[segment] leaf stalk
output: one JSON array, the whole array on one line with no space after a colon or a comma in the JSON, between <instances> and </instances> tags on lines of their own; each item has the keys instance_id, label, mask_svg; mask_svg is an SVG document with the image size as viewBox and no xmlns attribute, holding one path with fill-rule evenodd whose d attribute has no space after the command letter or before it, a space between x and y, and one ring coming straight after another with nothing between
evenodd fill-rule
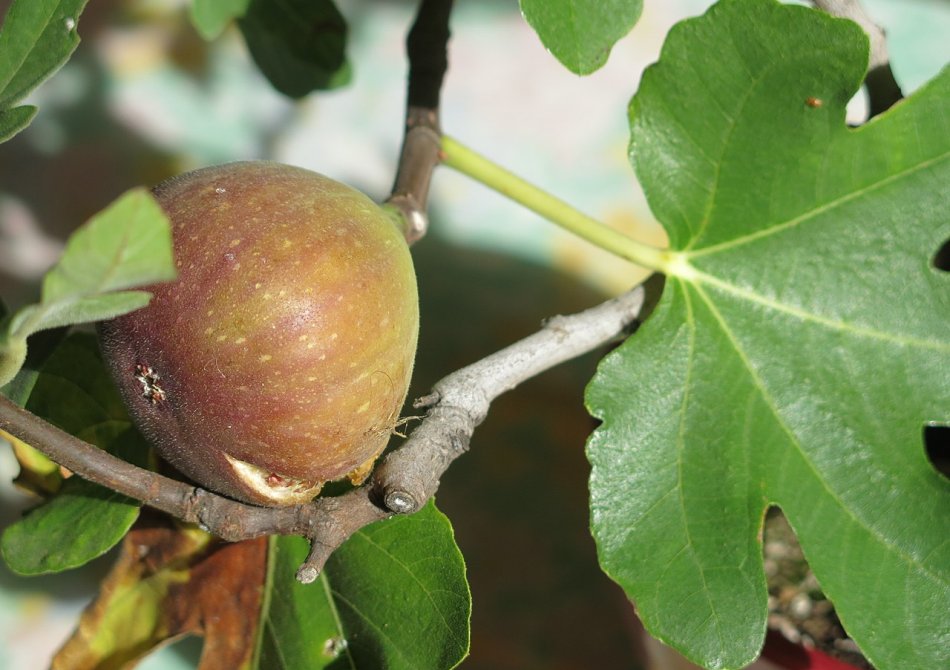
<instances>
[{"instance_id":1,"label":"leaf stalk","mask_svg":"<svg viewBox=\"0 0 950 670\"><path fill-rule=\"evenodd\" d=\"M667 274L672 259L671 252L639 242L576 209L567 203L528 182L450 137L443 135L442 140L443 163L524 206L564 229L609 252L643 267Z\"/></svg>"}]
</instances>

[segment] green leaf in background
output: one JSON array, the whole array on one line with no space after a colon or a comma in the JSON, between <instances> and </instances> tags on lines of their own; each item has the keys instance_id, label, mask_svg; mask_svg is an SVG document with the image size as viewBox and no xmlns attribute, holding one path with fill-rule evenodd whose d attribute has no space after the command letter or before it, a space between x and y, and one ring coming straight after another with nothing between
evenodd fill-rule
<instances>
[{"instance_id":1,"label":"green leaf in background","mask_svg":"<svg viewBox=\"0 0 950 670\"><path fill-rule=\"evenodd\" d=\"M0 393L21 407L25 405L31 394L42 367L64 340L68 332L68 328L58 328L37 333L30 337L28 355L24 365L12 381L5 385L0 387Z\"/></svg>"},{"instance_id":2,"label":"green leaf in background","mask_svg":"<svg viewBox=\"0 0 950 670\"><path fill-rule=\"evenodd\" d=\"M75 568L99 556L119 542L138 516L139 503L102 487L73 476L64 483L60 493L6 529L0 542L0 550L11 569L19 574L32 575ZM132 427L123 404L100 359L95 336L87 333L72 333L54 352L42 367L26 403L27 409L64 430L117 455L125 460L144 466L148 459L148 445Z\"/></svg>"},{"instance_id":3,"label":"green leaf in background","mask_svg":"<svg viewBox=\"0 0 950 670\"><path fill-rule=\"evenodd\" d=\"M0 385L7 383L18 371L26 354L26 338L36 331L115 317L146 305L151 297L147 292L121 290L175 278L170 226L167 218L151 194L146 189L135 189L128 192L73 233L59 262L44 278L40 304L26 306L0 323Z\"/></svg>"},{"instance_id":4,"label":"green leaf in background","mask_svg":"<svg viewBox=\"0 0 950 670\"><path fill-rule=\"evenodd\" d=\"M231 21L244 15L250 0L192 0L190 7L190 15L193 25L205 40L212 40L222 33L225 28Z\"/></svg>"},{"instance_id":5,"label":"green leaf in background","mask_svg":"<svg viewBox=\"0 0 950 670\"><path fill-rule=\"evenodd\" d=\"M566 67L576 74L584 75L592 73L605 64L614 44L631 30L641 15L643 0L520 0L521 10L526 20L537 33L545 47Z\"/></svg>"},{"instance_id":6,"label":"green leaf in background","mask_svg":"<svg viewBox=\"0 0 950 670\"><path fill-rule=\"evenodd\" d=\"M39 377L42 367L63 341L67 334L66 327L44 331L33 335L29 341L29 350L24 365L10 382L0 388L0 393L21 407L25 406ZM58 466L38 450L0 429L0 437L9 442L20 467L20 472L13 482L20 488L31 491L45 497L58 491L63 479ZM0 320L7 311L0 302Z\"/></svg>"},{"instance_id":7,"label":"green leaf in background","mask_svg":"<svg viewBox=\"0 0 950 670\"><path fill-rule=\"evenodd\" d=\"M932 258L950 234L950 115L950 70L885 114L855 131L845 126L845 104L858 89L867 66L868 40L857 26L805 8L761 0L725 0L700 18L681 23L670 33L659 62L648 70L631 105L631 158L654 213L666 226L673 250L663 300L641 330L603 361L587 392L588 407L604 423L590 438L592 526L603 567L629 593L649 631L709 668L739 668L756 657L766 625L766 596L760 533L767 505L779 504L797 534L808 561L850 634L878 670L924 670L945 666L950 645L950 484L926 460L922 439L924 425L950 419L950 276L933 268Z\"/></svg>"},{"instance_id":8,"label":"green leaf in background","mask_svg":"<svg viewBox=\"0 0 950 670\"><path fill-rule=\"evenodd\" d=\"M259 668L270 670L334 668L374 668L440 670L455 667L468 654L471 602L462 557L456 545L448 519L431 503L414 515L394 517L361 530L335 552L317 582L304 586L293 580L297 568L307 555L307 541L296 537L272 538L269 605L265 605Z\"/></svg>"},{"instance_id":9,"label":"green leaf in background","mask_svg":"<svg viewBox=\"0 0 950 670\"><path fill-rule=\"evenodd\" d=\"M251 0L246 12L239 22L250 52L261 71L278 91L292 98L300 98L315 90L324 90L345 85L350 79L350 69L345 56L347 32L346 21L332 0Z\"/></svg>"},{"instance_id":10,"label":"green leaf in background","mask_svg":"<svg viewBox=\"0 0 950 670\"><path fill-rule=\"evenodd\" d=\"M10 108L61 67L68 59L79 43L77 28L79 17L88 0L14 0L7 13L0 31L0 142L8 139L27 126L36 110L30 107Z\"/></svg>"}]
</instances>

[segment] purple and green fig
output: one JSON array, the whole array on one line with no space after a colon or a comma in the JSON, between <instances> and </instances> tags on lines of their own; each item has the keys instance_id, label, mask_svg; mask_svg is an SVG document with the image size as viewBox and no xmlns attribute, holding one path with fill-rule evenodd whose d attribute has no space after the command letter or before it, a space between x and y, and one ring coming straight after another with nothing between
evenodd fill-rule
<instances>
[{"instance_id":1,"label":"purple and green fig","mask_svg":"<svg viewBox=\"0 0 950 670\"><path fill-rule=\"evenodd\" d=\"M413 265L405 239L391 215L358 191L318 174L278 163L246 162L201 169L166 181L153 191L171 221L178 276L174 282L147 287L154 295L148 307L99 325L103 353L136 424L164 459L204 488L241 500L266 505L300 504L315 497L325 482L348 477L356 484L366 477L396 426L411 376L418 334L418 299Z\"/></svg>"}]
</instances>

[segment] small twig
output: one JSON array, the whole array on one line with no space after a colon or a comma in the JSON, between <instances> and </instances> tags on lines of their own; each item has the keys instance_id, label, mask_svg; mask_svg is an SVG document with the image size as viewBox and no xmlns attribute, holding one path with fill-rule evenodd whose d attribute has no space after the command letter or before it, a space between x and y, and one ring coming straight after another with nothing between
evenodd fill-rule
<instances>
[{"instance_id":1,"label":"small twig","mask_svg":"<svg viewBox=\"0 0 950 670\"><path fill-rule=\"evenodd\" d=\"M452 0L421 0L414 24L407 37L407 52L409 63L409 78L404 141L392 193L386 203L399 209L406 223L405 234L410 244L425 236L428 224L426 211L429 186L434 168L440 161L440 142L441 134L438 111L441 87L448 65L447 48Z\"/></svg>"},{"instance_id":2,"label":"small twig","mask_svg":"<svg viewBox=\"0 0 950 670\"><path fill-rule=\"evenodd\" d=\"M442 475L454 459L466 451L475 427L483 421L494 398L548 369L626 335L643 307L644 290L640 287L578 314L550 319L540 331L439 381L424 401L430 412L400 448L388 454L377 468L371 481L338 497L318 499L308 505L268 508L241 503L132 465L57 428L0 395L0 428L34 447L83 478L116 491L187 522L191 522L230 542L271 534L302 535L311 541L311 552L297 573L298 580L307 583L316 579L332 552L362 527L397 513L411 513L421 508L436 489Z\"/></svg>"},{"instance_id":3,"label":"small twig","mask_svg":"<svg viewBox=\"0 0 950 670\"><path fill-rule=\"evenodd\" d=\"M885 31L871 19L858 0L813 0L813 4L819 9L832 15L852 20L860 26L868 35L870 42L869 64L865 82L868 91L870 116L875 116L885 111L901 99L903 95L891 69L886 41Z\"/></svg>"},{"instance_id":4,"label":"small twig","mask_svg":"<svg viewBox=\"0 0 950 670\"><path fill-rule=\"evenodd\" d=\"M428 407L427 416L401 447L387 454L376 468L371 481L361 489L348 494L359 500L360 509L369 510L373 500L381 501L386 510L377 508L372 521L394 513L412 513L419 510L437 489L442 475L453 461L466 451L475 428L484 420L494 399L523 382L563 362L577 357L625 335L638 317L644 304L644 289L639 286L624 295L575 315L554 317L546 322L540 331L467 367L450 374L435 384L432 393L416 402L416 407ZM323 537L312 545L310 554L297 574L303 582L317 577L332 552L345 540L365 524L365 517L342 516L340 522L347 525L335 528L333 538Z\"/></svg>"}]
</instances>

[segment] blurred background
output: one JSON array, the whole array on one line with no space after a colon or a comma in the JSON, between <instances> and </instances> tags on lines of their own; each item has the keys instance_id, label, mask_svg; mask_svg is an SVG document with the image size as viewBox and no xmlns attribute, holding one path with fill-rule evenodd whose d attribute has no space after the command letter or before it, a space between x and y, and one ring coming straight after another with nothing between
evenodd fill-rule
<instances>
[{"instance_id":1,"label":"blurred background","mask_svg":"<svg viewBox=\"0 0 950 670\"><path fill-rule=\"evenodd\" d=\"M39 280L72 230L127 189L200 166L239 159L268 158L320 171L382 200L389 193L401 140L406 70L402 45L415 2L350 0L338 3L350 23L349 57L355 72L349 87L292 102L275 92L251 64L240 34L232 29L209 45L190 27L185 0L99 0L89 3L79 23L80 46L68 64L31 97L41 110L30 128L0 148L0 294L13 308L37 297ZM620 590L600 573L587 527L585 438L593 426L582 405L583 388L597 362L593 355L550 372L501 399L473 440L471 453L459 460L443 480L438 503L453 521L467 563L474 597L472 668L639 668L645 653L633 611ZM665 34L675 21L704 11L706 0L646 0L643 16L629 37L617 44L605 68L586 78L573 76L548 53L520 15L515 0L457 0L442 114L444 131L610 225L653 244L663 244L665 236L650 214L627 160L627 105L644 67L656 59ZM544 317L588 307L644 278L645 273L572 237L460 175L440 169L431 188L431 234L413 248L419 274L423 332L412 396L424 393L438 378L536 330ZM18 578L0 564L0 669L40 670L70 633L112 560L108 555L78 571L45 578ZM865 0L867 11L887 29L894 73L908 94L950 61L950 3L940 0ZM11 486L17 467L8 449L0 449L0 528L37 502ZM201 642L188 640L154 654L139 667L151 670L194 668ZM867 107L859 94L849 109L849 120L860 123ZM670 659L655 667L679 667Z\"/></svg>"}]
</instances>

